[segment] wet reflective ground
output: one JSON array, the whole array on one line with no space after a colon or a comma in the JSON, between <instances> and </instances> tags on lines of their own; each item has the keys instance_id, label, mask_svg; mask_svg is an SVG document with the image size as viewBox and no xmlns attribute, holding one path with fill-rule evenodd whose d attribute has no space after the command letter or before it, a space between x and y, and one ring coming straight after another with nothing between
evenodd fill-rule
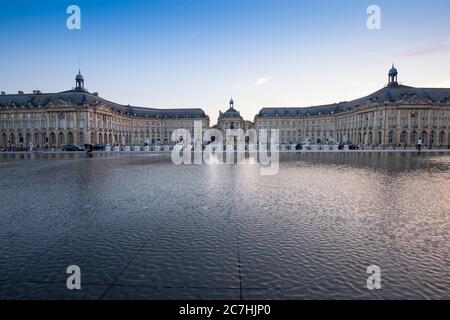
<instances>
[{"instance_id":1,"label":"wet reflective ground","mask_svg":"<svg viewBox=\"0 0 450 320\"><path fill-rule=\"evenodd\" d=\"M356 299L450 299L449 253L450 247L450 154L357 153L283 154L279 173L274 176L261 176L258 165L174 166L167 155L96 155L91 160L76 154L59 155L45 154L30 159L29 155L0 154L0 298L149 299ZM82 291L69 291L66 286L66 267L74 264L81 267ZM382 290L369 291L366 287L368 265L380 265L382 274Z\"/></svg>"}]
</instances>

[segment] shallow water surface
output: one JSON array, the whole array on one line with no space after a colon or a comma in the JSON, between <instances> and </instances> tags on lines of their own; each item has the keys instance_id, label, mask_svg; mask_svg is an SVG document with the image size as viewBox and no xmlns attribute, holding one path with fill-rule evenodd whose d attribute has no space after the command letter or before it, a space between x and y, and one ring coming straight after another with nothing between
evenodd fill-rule
<instances>
[{"instance_id":1,"label":"shallow water surface","mask_svg":"<svg viewBox=\"0 0 450 320\"><path fill-rule=\"evenodd\" d=\"M97 155L90 159L74 154L43 154L39 156L0 154L0 258L0 298L161 299L353 299L357 298L372 299L450 299L449 259L450 239L450 154L378 153L324 153L298 154L282 154L279 173L273 176L261 176L258 165L174 166L167 155ZM80 266L82 274L82 291L69 291L66 287L66 267L74 264ZM380 265L382 276L382 289L370 291L366 286L369 265Z\"/></svg>"}]
</instances>

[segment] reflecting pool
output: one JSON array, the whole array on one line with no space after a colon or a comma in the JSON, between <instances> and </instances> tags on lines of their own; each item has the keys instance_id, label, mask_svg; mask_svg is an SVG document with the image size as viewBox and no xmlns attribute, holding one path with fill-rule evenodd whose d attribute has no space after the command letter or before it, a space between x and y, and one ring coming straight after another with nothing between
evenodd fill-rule
<instances>
[{"instance_id":1,"label":"reflecting pool","mask_svg":"<svg viewBox=\"0 0 450 320\"><path fill-rule=\"evenodd\" d=\"M395 299L450 299L449 259L450 239L450 154L380 153L282 153L279 173L272 176L260 175L259 165L173 165L169 155L139 154L97 154L92 158L76 154L0 154L0 298L57 299ZM367 268L370 264L381 267L382 289L367 290ZM82 290L67 290L68 265L78 265L81 269Z\"/></svg>"}]
</instances>

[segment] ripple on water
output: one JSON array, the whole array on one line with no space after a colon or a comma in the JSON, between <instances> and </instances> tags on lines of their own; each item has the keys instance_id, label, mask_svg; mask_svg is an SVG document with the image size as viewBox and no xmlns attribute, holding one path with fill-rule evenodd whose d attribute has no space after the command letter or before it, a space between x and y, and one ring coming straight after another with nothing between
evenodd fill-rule
<instances>
[{"instance_id":1,"label":"ripple on water","mask_svg":"<svg viewBox=\"0 0 450 320\"><path fill-rule=\"evenodd\" d=\"M77 156L33 160L2 158L0 165L4 179L0 180L0 201L2 205L0 231L0 297L48 298L44 293L46 286L65 285L65 268L70 264L78 264L82 269L83 279L91 288L86 298L97 298L109 287L107 298L240 298L251 299L315 299L402 298L413 299L450 298L449 265L450 159L449 155L381 154L337 154L300 154L283 156L279 173L274 176L260 176L258 166L173 166L167 156L114 156L89 159ZM366 290L367 265L380 265L382 272L382 291ZM67 297L57 286L52 297ZM41 282L40 286L29 289L32 282Z\"/></svg>"}]
</instances>

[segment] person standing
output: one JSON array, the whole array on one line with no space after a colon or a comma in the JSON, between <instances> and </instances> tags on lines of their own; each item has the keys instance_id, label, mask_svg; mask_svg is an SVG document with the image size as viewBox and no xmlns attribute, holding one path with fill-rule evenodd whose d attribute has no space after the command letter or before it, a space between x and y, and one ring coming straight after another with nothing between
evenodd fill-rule
<instances>
[{"instance_id":1,"label":"person standing","mask_svg":"<svg viewBox=\"0 0 450 320\"><path fill-rule=\"evenodd\" d=\"M422 147L423 141L422 137L420 137L417 144L417 149L419 154L421 153L421 149Z\"/></svg>"}]
</instances>

